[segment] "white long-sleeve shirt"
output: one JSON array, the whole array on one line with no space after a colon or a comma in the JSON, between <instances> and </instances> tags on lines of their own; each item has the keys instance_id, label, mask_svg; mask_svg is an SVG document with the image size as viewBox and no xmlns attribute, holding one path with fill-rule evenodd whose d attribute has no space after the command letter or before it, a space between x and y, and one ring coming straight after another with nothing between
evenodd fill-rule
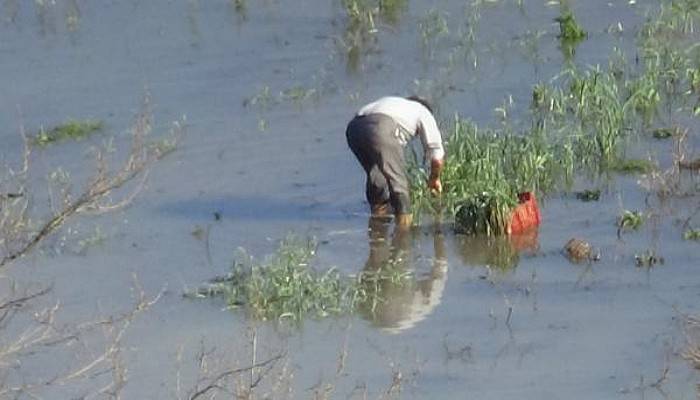
<instances>
[{"instance_id":1,"label":"white long-sleeve shirt","mask_svg":"<svg viewBox=\"0 0 700 400\"><path fill-rule=\"evenodd\" d=\"M418 102L401 97L391 96L381 98L362 107L357 113L358 117L371 114L382 114L391 117L400 127L395 134L397 139L404 146L418 133L425 151L427 158L431 160L442 160L444 156L444 152L441 135L435 119L431 112L423 105Z\"/></svg>"}]
</instances>

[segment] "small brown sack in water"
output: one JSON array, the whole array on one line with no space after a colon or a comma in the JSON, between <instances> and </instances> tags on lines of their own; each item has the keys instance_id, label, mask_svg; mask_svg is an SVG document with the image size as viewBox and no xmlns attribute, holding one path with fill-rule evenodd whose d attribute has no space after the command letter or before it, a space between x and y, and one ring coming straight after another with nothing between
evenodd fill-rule
<instances>
[{"instance_id":1,"label":"small brown sack in water","mask_svg":"<svg viewBox=\"0 0 700 400\"><path fill-rule=\"evenodd\" d=\"M599 255L593 253L592 247L589 243L584 240L576 238L572 238L566 243L564 247L567 257L571 260L575 262L587 261L591 260L595 260L599 259Z\"/></svg>"}]
</instances>

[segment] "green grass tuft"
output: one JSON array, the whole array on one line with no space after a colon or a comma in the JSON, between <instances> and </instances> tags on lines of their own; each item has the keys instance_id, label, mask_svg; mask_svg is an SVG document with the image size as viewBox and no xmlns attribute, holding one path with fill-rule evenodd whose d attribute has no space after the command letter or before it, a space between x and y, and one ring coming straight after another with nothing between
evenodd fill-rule
<instances>
[{"instance_id":1,"label":"green grass tuft","mask_svg":"<svg viewBox=\"0 0 700 400\"><path fill-rule=\"evenodd\" d=\"M694 229L690 229L685 232L683 236L685 240L689 240L700 241L700 230Z\"/></svg>"},{"instance_id":2,"label":"green grass tuft","mask_svg":"<svg viewBox=\"0 0 700 400\"><path fill-rule=\"evenodd\" d=\"M485 201L496 209L480 214L485 216L504 215L514 202L518 192L531 191L540 197L556 190L564 190L577 175L597 176L609 171L624 173L649 173L657 167L651 161L624 159L625 149L634 134L648 130L658 116L662 106L669 106L671 101L682 102L683 93L677 90L691 85L692 73L686 74L686 66L692 63L691 55L674 49L650 48L640 67L628 66L619 51L617 59L611 59L608 70L598 66L582 69L571 66L550 82L535 85L532 91L530 120L522 124L505 114L496 129L479 129L474 123L458 119L445 132L446 161L443 176L444 193L440 199L433 198L425 187L426 173L415 156L410 173L412 181L412 199L418 214L427 210L454 219L459 209L466 204L463 215L475 216ZM678 135L678 130L655 130L654 137ZM490 224L484 220L464 231L482 231ZM696 101L692 96L686 102ZM499 232L489 228L486 232Z\"/></svg>"},{"instance_id":3,"label":"green grass tuft","mask_svg":"<svg viewBox=\"0 0 700 400\"><path fill-rule=\"evenodd\" d=\"M288 318L294 321L299 321L308 315L318 317L340 314L351 306L352 301L349 297L349 283L343 279L337 270L318 271L310 267L309 263L315 254L315 243L291 238L282 243L276 253L263 264L243 263L235 263L230 276L224 281L214 286L214 292L221 292L230 307L245 306L247 311L256 319L271 320Z\"/></svg>"},{"instance_id":4,"label":"green grass tuft","mask_svg":"<svg viewBox=\"0 0 700 400\"><path fill-rule=\"evenodd\" d=\"M509 198L500 200L498 196L485 192L480 195L471 196L465 199L458 207L455 219L455 228L457 233L471 235L479 235L496 236L506 234L507 225L511 210L514 205Z\"/></svg>"},{"instance_id":5,"label":"green grass tuft","mask_svg":"<svg viewBox=\"0 0 700 400\"><path fill-rule=\"evenodd\" d=\"M573 42L577 42L582 40L586 38L587 34L585 30L581 27L575 19L573 13L570 11L565 11L559 16L554 20L559 23L560 31L559 38L564 41Z\"/></svg>"},{"instance_id":6,"label":"green grass tuft","mask_svg":"<svg viewBox=\"0 0 700 400\"><path fill-rule=\"evenodd\" d=\"M230 308L244 308L250 316L256 319L278 321L287 320L299 324L306 318L320 318L345 315L355 312L358 306L373 309L382 299L382 294L379 288L388 283L395 285L405 285L413 273L394 267L392 261L379 269L363 272L357 276L348 276L333 268L323 270L314 268L310 265L315 253L316 244L311 240L304 240L291 236L282 241L276 252L263 263L255 263L249 258L244 262L236 262L229 276L215 280L207 286L200 288L190 295L197 297L223 297Z\"/></svg>"},{"instance_id":7,"label":"green grass tuft","mask_svg":"<svg viewBox=\"0 0 700 400\"><path fill-rule=\"evenodd\" d=\"M70 121L52 128L47 131L43 129L35 136L31 139L32 144L40 146L46 146L58 142L66 140L79 140L89 136L94 133L102 129L104 125L102 121L96 120L84 120L80 121L76 120L70 120Z\"/></svg>"},{"instance_id":8,"label":"green grass tuft","mask_svg":"<svg viewBox=\"0 0 700 400\"><path fill-rule=\"evenodd\" d=\"M558 165L573 162L566 154L566 147L557 142L548 142L535 130L518 135L506 130L481 130L471 121L456 118L445 144L446 158L442 175L443 193L439 198L433 197L426 188L426 171L420 168L416 156L410 170L412 203L417 210L429 210L435 213L445 213L459 225L457 229L463 233L497 235L506 232L509 216L517 201L517 195L521 192L547 192L568 168L559 168Z\"/></svg>"},{"instance_id":9,"label":"green grass tuft","mask_svg":"<svg viewBox=\"0 0 700 400\"><path fill-rule=\"evenodd\" d=\"M660 118L673 121L677 112L700 116L700 69L698 65L697 37L694 27L700 16L700 9L689 1L662 3L659 13L651 16L640 33L638 54L634 63L617 47L605 66L580 67L572 64L550 81L533 86L530 108L530 118L516 119L510 115L523 116L501 107L502 115L495 128L486 129L459 118L443 129L447 154L442 178L443 194L438 198L431 196L426 187L427 172L416 156L409 172L411 180L411 196L415 211L414 221L420 224L420 214L427 211L463 225L459 230L492 234L503 231L496 224L513 206L518 192L531 191L541 198L552 192L566 190L576 177L611 177L607 172L630 173L651 173L658 167L650 160L625 159L626 147L643 132L651 132L654 138L682 137L679 128L650 130ZM563 1L559 19L561 45L585 39L587 35ZM592 194L576 195L582 200L593 199ZM680 163L681 168L693 168L694 164Z\"/></svg>"},{"instance_id":10,"label":"green grass tuft","mask_svg":"<svg viewBox=\"0 0 700 400\"><path fill-rule=\"evenodd\" d=\"M637 211L624 210L622 215L618 219L618 223L617 223L619 231L626 230L637 230L643 225L644 221L644 217L641 212Z\"/></svg>"},{"instance_id":11,"label":"green grass tuft","mask_svg":"<svg viewBox=\"0 0 700 400\"><path fill-rule=\"evenodd\" d=\"M574 17L572 12L568 10L562 10L561 15L554 20L559 23L560 33L558 36L560 43L560 48L566 60L571 60L574 56L577 45L587 37L587 33L583 29L577 22Z\"/></svg>"}]
</instances>

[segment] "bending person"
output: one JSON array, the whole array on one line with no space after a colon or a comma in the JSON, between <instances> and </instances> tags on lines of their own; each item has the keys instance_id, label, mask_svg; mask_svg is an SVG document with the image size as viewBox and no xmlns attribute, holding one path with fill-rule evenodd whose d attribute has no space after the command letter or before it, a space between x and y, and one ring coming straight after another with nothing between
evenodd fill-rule
<instances>
[{"instance_id":1,"label":"bending person","mask_svg":"<svg viewBox=\"0 0 700 400\"><path fill-rule=\"evenodd\" d=\"M423 145L426 158L430 160L430 173L427 185L432 192L441 194L442 188L440 174L443 166L444 152L441 135L429 104L423 99L413 96L408 98L398 97L383 97L361 108L347 126L346 134L348 145L366 172L366 197L371 209L372 216L386 216L393 212L396 218L396 224L400 227L409 227L412 222L412 216L409 191L409 185L404 154L404 148L414 136L419 136Z\"/></svg>"}]
</instances>

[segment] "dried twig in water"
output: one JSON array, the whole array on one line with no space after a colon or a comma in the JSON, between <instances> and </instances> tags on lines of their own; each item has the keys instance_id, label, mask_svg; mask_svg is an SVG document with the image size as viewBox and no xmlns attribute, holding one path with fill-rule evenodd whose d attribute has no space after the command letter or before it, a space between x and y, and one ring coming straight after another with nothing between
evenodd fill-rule
<instances>
[{"instance_id":1,"label":"dried twig in water","mask_svg":"<svg viewBox=\"0 0 700 400\"><path fill-rule=\"evenodd\" d=\"M164 294L164 289L154 297L150 299L148 299L143 289L134 275L134 284L137 291L138 300L134 307L127 314L116 320L122 325L111 324L107 326L106 333L112 338L110 343L102 354L95 358L90 362L68 374L58 381L60 385L67 381L79 378L84 376L90 371L107 361L118 363L121 350L121 344L124 335L137 315L153 306Z\"/></svg>"},{"instance_id":2,"label":"dried twig in water","mask_svg":"<svg viewBox=\"0 0 700 400\"><path fill-rule=\"evenodd\" d=\"M219 390L223 389L222 381L223 381L232 376L251 371L252 370L258 368L266 367L285 357L286 354L282 353L264 361L245 367L227 370L222 372L211 378L207 379L207 383L204 387L196 389L192 395L188 396L188 400L193 400L201 397L213 390Z\"/></svg>"},{"instance_id":3,"label":"dried twig in water","mask_svg":"<svg viewBox=\"0 0 700 400\"><path fill-rule=\"evenodd\" d=\"M26 355L35 354L40 350L45 351L59 350L58 345L64 344L79 343L97 327L103 327L106 341L104 349L90 359L71 369L52 377L27 383L21 376L22 372L18 370L20 384L13 384L11 376L5 374L0 382L0 398L28 396L32 398L40 398L39 394L35 393L55 385L64 386L76 381L87 381L104 372L111 374L112 379L93 393L85 396L103 395L114 398L118 398L127 381L127 370L121 357L123 337L133 321L139 314L147 310L163 296L163 291L153 297L148 297L134 276L134 285L136 292L136 301L132 309L120 316L67 327L59 326L56 322L56 315L60 308L60 303L34 313L33 318L24 329L15 325L11 330L19 329L20 333L14 336L10 342L0 344L0 370L6 370L8 365L19 366ZM2 303L9 308L36 299L48 293L49 288Z\"/></svg>"}]
</instances>

